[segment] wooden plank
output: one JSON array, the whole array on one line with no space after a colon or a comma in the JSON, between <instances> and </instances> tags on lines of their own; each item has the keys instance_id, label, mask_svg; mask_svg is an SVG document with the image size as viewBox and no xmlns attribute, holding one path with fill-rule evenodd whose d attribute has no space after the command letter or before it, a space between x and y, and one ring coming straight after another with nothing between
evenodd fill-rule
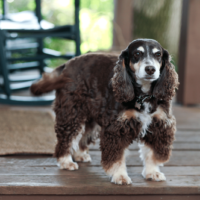
<instances>
[{"instance_id":1,"label":"wooden plank","mask_svg":"<svg viewBox=\"0 0 200 200\"><path fill-rule=\"evenodd\" d=\"M177 131L176 136L175 134L176 139L173 144L174 150L200 150L200 131L187 131L183 130L181 131ZM99 144L100 140L97 140L95 144L91 144L90 146L90 150L100 150L100 148ZM138 146L137 142L134 141L129 147L130 150L138 150Z\"/></svg>"},{"instance_id":2,"label":"wooden plank","mask_svg":"<svg viewBox=\"0 0 200 200\"><path fill-rule=\"evenodd\" d=\"M5 158L0 158L0 163L4 162L8 164L6 167L2 165L0 167L0 194L9 195L15 194L42 195L117 195L156 194L200 194L200 166L194 167L165 167L160 169L167 177L167 182L152 182L144 180L141 175L142 167L128 167L128 172L133 182L133 184L129 186L118 186L111 183L108 177L103 170L102 167L93 167L85 163L79 163L79 170L75 171L61 170L57 167L54 158L46 158L42 157L33 159L27 158L20 159L4 157ZM51 161L52 165L46 165ZM27 165L23 164L27 163Z\"/></svg>"},{"instance_id":3,"label":"wooden plank","mask_svg":"<svg viewBox=\"0 0 200 200\"><path fill-rule=\"evenodd\" d=\"M187 143L189 142L183 143L179 143L175 142L173 145L173 151L200 151L200 143Z\"/></svg>"},{"instance_id":4,"label":"wooden plank","mask_svg":"<svg viewBox=\"0 0 200 200\"><path fill-rule=\"evenodd\" d=\"M168 163L165 164L165 166L200 166L200 155L199 151L184 151L184 153L181 151L174 151L173 150L172 155ZM128 166L141 166L142 164L142 163L139 157L139 153L136 151L130 151L130 155L127 157L126 162ZM91 151L90 154L92 158L92 162L91 165L96 166L100 165L101 155L102 154L98 151Z\"/></svg>"},{"instance_id":5,"label":"wooden plank","mask_svg":"<svg viewBox=\"0 0 200 200\"><path fill-rule=\"evenodd\" d=\"M42 157L34 156L31 158L27 156L27 157L20 156L16 157L16 156L12 157L10 156L8 157L1 157L0 160L0 166L7 166L5 167L14 166L30 166L35 167L39 166L48 167L52 166L57 166L57 162L56 158L46 157ZM199 151L183 151L185 152L179 151L173 151L170 159L168 163L165 164L165 166L200 166L200 155ZM129 166L142 166L142 163L139 157L139 155L138 151L130 151L130 155L126 158L128 167ZM85 166L100 166L101 154L101 152L97 151L90 151L91 159L92 157L92 162L90 163L84 163Z\"/></svg>"},{"instance_id":6,"label":"wooden plank","mask_svg":"<svg viewBox=\"0 0 200 200\"><path fill-rule=\"evenodd\" d=\"M94 176L103 176L108 177L102 168L103 167L95 166L90 166L84 163L79 163L79 169L75 171L64 170L58 169L60 168L56 166L42 167L44 166L36 167L20 167L14 166L10 167L0 167L0 175L8 176L25 175L30 175L35 176L39 175L46 176L66 176L66 178L79 179L80 177L80 179L88 177L92 178ZM180 166L174 167L176 166L164 166L166 167L161 167L161 171L167 176L200 176L200 166L186 166L184 167ZM142 166L138 167L137 166L135 167L128 167L127 169L130 176L137 176L141 174L143 168Z\"/></svg>"},{"instance_id":7,"label":"wooden plank","mask_svg":"<svg viewBox=\"0 0 200 200\"><path fill-rule=\"evenodd\" d=\"M51 195L55 194L60 195L120 195L124 194L128 195L141 194L200 194L200 176L167 176L167 181L163 182L156 182L148 181L144 180L141 175L137 174L138 175L131 175L133 183L128 186L120 186L112 184L107 176L103 175L94 176L95 175L82 178L78 177L77 178L73 178L61 175L60 176L56 175L47 176L45 175L14 175L10 176L0 175L0 194L21 194L36 195L40 194L45 195ZM73 170L72 174L76 174L77 172Z\"/></svg>"},{"instance_id":8,"label":"wooden plank","mask_svg":"<svg viewBox=\"0 0 200 200\"><path fill-rule=\"evenodd\" d=\"M175 142L174 142L173 146L173 150L176 151L191 151L189 150L195 151L193 150L198 151L200 151L200 142L181 142L177 141ZM99 143L94 144L96 145L91 145L90 148L90 150L95 151L99 151L100 149ZM135 142L129 146L129 150L139 150L138 146L139 145ZM192 137L189 137L189 139L192 139ZM199 138L198 139L199 141Z\"/></svg>"},{"instance_id":9,"label":"wooden plank","mask_svg":"<svg viewBox=\"0 0 200 200\"><path fill-rule=\"evenodd\" d=\"M200 130L200 107L183 107L175 105L174 107L173 105L173 112L176 118L177 122L177 126L178 130Z\"/></svg>"},{"instance_id":10,"label":"wooden plank","mask_svg":"<svg viewBox=\"0 0 200 200\"><path fill-rule=\"evenodd\" d=\"M88 196L80 196L76 195L70 196L61 196L55 195L51 196L45 195L39 195L41 196L36 195L30 196L29 194L28 196L24 195L12 195L0 196L0 200L14 200L12 199L19 200L62 200L95 200L122 200L120 199L127 200L131 200L135 199L140 200L181 200L199 200L200 196L198 195L164 195L160 194L162 195L130 195L132 196L122 195L118 196L114 195L110 196L106 195L101 196L95 195L97 196L92 195Z\"/></svg>"},{"instance_id":11,"label":"wooden plank","mask_svg":"<svg viewBox=\"0 0 200 200\"><path fill-rule=\"evenodd\" d=\"M189 130L178 130L175 135L177 143L178 142L200 142L200 130L195 130L197 131L191 130L193 131Z\"/></svg>"},{"instance_id":12,"label":"wooden plank","mask_svg":"<svg viewBox=\"0 0 200 200\"><path fill-rule=\"evenodd\" d=\"M51 157L47 156L37 156L39 155L33 156L35 155L31 156L30 155L28 156L8 156L0 157L0 166L16 166L20 167L33 166L44 166L42 167L49 166L57 166L57 163L56 158Z\"/></svg>"}]
</instances>

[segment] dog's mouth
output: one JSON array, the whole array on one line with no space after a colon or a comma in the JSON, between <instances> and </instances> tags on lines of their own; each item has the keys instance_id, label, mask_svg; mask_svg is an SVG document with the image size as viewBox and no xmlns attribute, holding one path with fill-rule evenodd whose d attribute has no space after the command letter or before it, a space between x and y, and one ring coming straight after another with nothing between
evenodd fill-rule
<instances>
[{"instance_id":1,"label":"dog's mouth","mask_svg":"<svg viewBox=\"0 0 200 200\"><path fill-rule=\"evenodd\" d=\"M145 76L144 79L146 80L150 80L148 81L152 80L155 80L155 77L153 76Z\"/></svg>"}]
</instances>

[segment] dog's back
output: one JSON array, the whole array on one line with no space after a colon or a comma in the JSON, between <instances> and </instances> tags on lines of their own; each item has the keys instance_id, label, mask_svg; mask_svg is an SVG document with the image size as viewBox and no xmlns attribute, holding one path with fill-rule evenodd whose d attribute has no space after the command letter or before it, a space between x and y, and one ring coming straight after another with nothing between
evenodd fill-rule
<instances>
[{"instance_id":1,"label":"dog's back","mask_svg":"<svg viewBox=\"0 0 200 200\"><path fill-rule=\"evenodd\" d=\"M30 89L33 95L38 95L62 88L68 83L72 82L76 82L76 86L77 84L78 78L80 78L85 81L89 84L93 84L94 83L93 79L99 83L98 86L101 91L105 91L104 90L113 74L113 72L112 71L115 65L118 58L118 55L106 54L89 53L78 57L76 57L70 60L66 63L58 67L50 73L44 73L42 79L32 85Z\"/></svg>"}]
</instances>

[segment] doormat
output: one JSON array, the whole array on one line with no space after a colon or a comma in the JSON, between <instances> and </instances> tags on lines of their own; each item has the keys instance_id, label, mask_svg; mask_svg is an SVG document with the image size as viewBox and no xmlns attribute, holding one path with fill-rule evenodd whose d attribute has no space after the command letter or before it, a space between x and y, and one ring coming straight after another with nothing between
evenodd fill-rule
<instances>
[{"instance_id":1,"label":"doormat","mask_svg":"<svg viewBox=\"0 0 200 200\"><path fill-rule=\"evenodd\" d=\"M50 113L51 112L45 111L41 111L13 110L6 108L0 108L0 155L17 154L53 154L56 143L56 135L54 131L54 122L53 118Z\"/></svg>"}]
</instances>

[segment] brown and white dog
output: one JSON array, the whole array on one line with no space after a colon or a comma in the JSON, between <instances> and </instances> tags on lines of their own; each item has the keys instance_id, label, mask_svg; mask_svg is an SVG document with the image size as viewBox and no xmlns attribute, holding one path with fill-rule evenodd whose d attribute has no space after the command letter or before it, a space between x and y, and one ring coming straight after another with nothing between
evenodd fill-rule
<instances>
[{"instance_id":1,"label":"brown and white dog","mask_svg":"<svg viewBox=\"0 0 200 200\"><path fill-rule=\"evenodd\" d=\"M111 178L111 182L118 184L130 184L131 180L127 173L125 159L126 155L125 153L131 143L135 140L139 142L140 152L140 156L144 164L144 168L142 174L144 178L156 181L162 181L166 179L164 174L160 172L159 166L168 161L172 150L172 144L176 130L176 122L171 110L172 102L172 98L175 94L175 90L178 86L178 76L173 66L170 62L170 55L157 41L149 39L137 39L130 43L128 47L119 56L103 54L88 54L77 57L70 60L49 74L45 74L41 80L30 87L33 94L38 95L56 89L56 98L54 104L54 109L56 116L55 132L57 133L57 145L55 149L55 154L61 169L75 170L78 169L78 165L75 161L91 162L91 158L88 152L88 146L99 134L100 140L100 148L102 152L101 162L105 171Z\"/></svg>"}]
</instances>

